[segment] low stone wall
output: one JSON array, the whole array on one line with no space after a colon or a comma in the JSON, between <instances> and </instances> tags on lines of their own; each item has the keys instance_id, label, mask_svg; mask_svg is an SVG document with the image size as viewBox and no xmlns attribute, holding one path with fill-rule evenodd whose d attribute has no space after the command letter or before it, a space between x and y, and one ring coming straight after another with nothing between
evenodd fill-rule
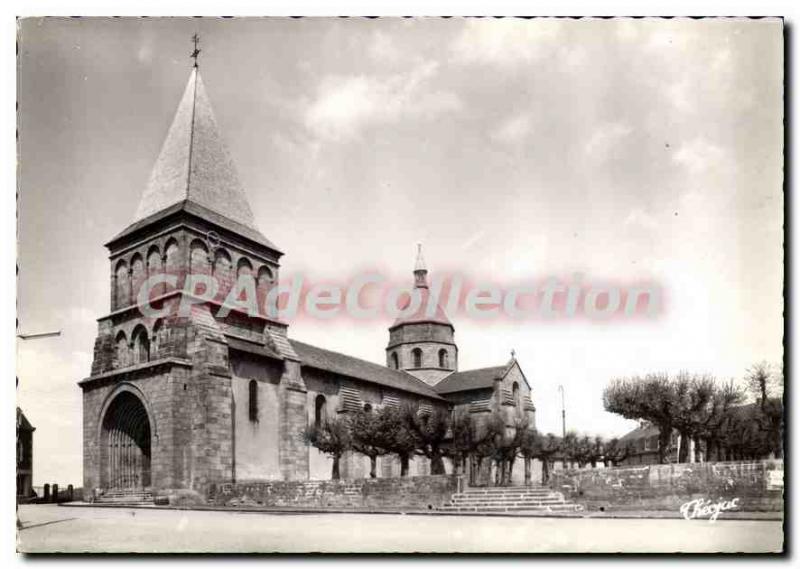
<instances>
[{"instance_id":1,"label":"low stone wall","mask_svg":"<svg viewBox=\"0 0 800 569\"><path fill-rule=\"evenodd\" d=\"M448 502L459 486L458 475L437 475L411 477L316 481L284 481L244 482L214 485L209 489L208 503L219 506L234 507L291 507L329 509L392 509L409 510L432 509Z\"/></svg>"},{"instance_id":2,"label":"low stone wall","mask_svg":"<svg viewBox=\"0 0 800 569\"><path fill-rule=\"evenodd\" d=\"M555 471L551 477L550 486L555 490L562 491L567 498L584 505L590 510L669 510L678 511L682 504L700 498L716 501L738 499L738 511L783 511L783 460L769 460L755 462L689 463Z\"/></svg>"}]
</instances>

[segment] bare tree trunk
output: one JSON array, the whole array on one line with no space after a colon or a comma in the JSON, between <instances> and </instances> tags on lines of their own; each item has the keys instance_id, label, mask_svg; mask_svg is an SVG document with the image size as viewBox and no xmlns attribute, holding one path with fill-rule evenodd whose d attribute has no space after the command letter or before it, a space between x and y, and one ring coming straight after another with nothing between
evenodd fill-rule
<instances>
[{"instance_id":1,"label":"bare tree trunk","mask_svg":"<svg viewBox=\"0 0 800 569\"><path fill-rule=\"evenodd\" d=\"M370 461L370 478L376 478L377 476L377 456L373 455L369 457Z\"/></svg>"},{"instance_id":2,"label":"bare tree trunk","mask_svg":"<svg viewBox=\"0 0 800 569\"><path fill-rule=\"evenodd\" d=\"M525 480L524 483L526 487L531 485L531 457L524 457L524 476Z\"/></svg>"},{"instance_id":3,"label":"bare tree trunk","mask_svg":"<svg viewBox=\"0 0 800 569\"><path fill-rule=\"evenodd\" d=\"M340 480L340 455L335 454L333 455L332 472L331 476L332 480Z\"/></svg>"},{"instance_id":4,"label":"bare tree trunk","mask_svg":"<svg viewBox=\"0 0 800 569\"><path fill-rule=\"evenodd\" d=\"M441 455L439 451L435 450L432 454L430 461L430 473L433 475L438 475L445 474L445 469L443 460Z\"/></svg>"},{"instance_id":5,"label":"bare tree trunk","mask_svg":"<svg viewBox=\"0 0 800 569\"><path fill-rule=\"evenodd\" d=\"M401 473L401 477L405 477L408 476L409 466L409 456L406 454L400 454Z\"/></svg>"},{"instance_id":6,"label":"bare tree trunk","mask_svg":"<svg viewBox=\"0 0 800 569\"><path fill-rule=\"evenodd\" d=\"M671 435L672 430L670 426L659 425L659 446L658 450L659 464L665 464L668 450L670 445Z\"/></svg>"},{"instance_id":7,"label":"bare tree trunk","mask_svg":"<svg viewBox=\"0 0 800 569\"><path fill-rule=\"evenodd\" d=\"M550 474L550 462L546 457L542 461L542 484L545 485L549 482Z\"/></svg>"}]
</instances>

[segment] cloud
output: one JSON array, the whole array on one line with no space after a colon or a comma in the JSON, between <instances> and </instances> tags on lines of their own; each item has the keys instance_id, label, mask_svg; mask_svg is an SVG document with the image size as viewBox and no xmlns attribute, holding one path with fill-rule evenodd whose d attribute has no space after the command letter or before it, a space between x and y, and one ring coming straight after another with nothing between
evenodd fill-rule
<instances>
[{"instance_id":1,"label":"cloud","mask_svg":"<svg viewBox=\"0 0 800 569\"><path fill-rule=\"evenodd\" d=\"M500 20L489 19L483 20L468 20L461 34L456 38L451 46L451 53L456 61L474 63L483 63L505 65L512 65L529 62L540 59L549 53L553 47L557 47L557 40L561 33L564 24L559 20L551 19L528 20L516 18L508 18Z\"/></svg>"},{"instance_id":2,"label":"cloud","mask_svg":"<svg viewBox=\"0 0 800 569\"><path fill-rule=\"evenodd\" d=\"M639 227L650 230L658 229L658 223L652 215L640 208L636 208L631 211L630 212L624 221L624 224L628 226Z\"/></svg>"},{"instance_id":3,"label":"cloud","mask_svg":"<svg viewBox=\"0 0 800 569\"><path fill-rule=\"evenodd\" d=\"M438 68L438 63L428 62L416 66L409 71L385 76L368 76L330 77L323 81L316 98L307 109L305 120L306 127L320 137L331 139L342 139L354 136L362 129L371 124L387 124L410 118L428 119L441 114L460 110L464 105L454 93L430 89Z\"/></svg>"},{"instance_id":4,"label":"cloud","mask_svg":"<svg viewBox=\"0 0 800 569\"><path fill-rule=\"evenodd\" d=\"M630 126L619 123L607 123L595 129L593 133L587 142L584 149L587 154L597 159L605 159L609 154L615 145L619 144L623 139L634 131Z\"/></svg>"},{"instance_id":5,"label":"cloud","mask_svg":"<svg viewBox=\"0 0 800 569\"><path fill-rule=\"evenodd\" d=\"M525 140L532 130L532 116L528 113L523 113L509 118L490 133L490 138L496 142L507 145L515 145Z\"/></svg>"},{"instance_id":6,"label":"cloud","mask_svg":"<svg viewBox=\"0 0 800 569\"><path fill-rule=\"evenodd\" d=\"M689 173L695 175L712 172L719 169L723 166L726 158L726 153L722 148L710 142L704 138L698 137L689 142L682 145L674 155L673 160L687 169Z\"/></svg>"}]
</instances>

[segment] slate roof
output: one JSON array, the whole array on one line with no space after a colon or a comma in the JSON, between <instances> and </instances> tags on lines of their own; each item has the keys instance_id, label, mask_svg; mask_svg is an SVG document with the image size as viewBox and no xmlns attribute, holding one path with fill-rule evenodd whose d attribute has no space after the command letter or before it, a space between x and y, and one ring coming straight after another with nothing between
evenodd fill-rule
<instances>
[{"instance_id":1,"label":"slate roof","mask_svg":"<svg viewBox=\"0 0 800 569\"><path fill-rule=\"evenodd\" d=\"M654 425L648 425L646 426L641 426L627 433L619 439L622 441L633 441L654 436L658 436L660 431L658 427Z\"/></svg>"},{"instance_id":2,"label":"slate roof","mask_svg":"<svg viewBox=\"0 0 800 569\"><path fill-rule=\"evenodd\" d=\"M433 307L430 295L430 290L426 287L415 287L421 296L421 300L419 308L412 314L398 317L389 330L405 324L426 323L432 323L446 325L452 327L452 324L442 308L438 303ZM409 306L411 302L410 296L406 296L400 306L400 310L406 310Z\"/></svg>"},{"instance_id":3,"label":"slate roof","mask_svg":"<svg viewBox=\"0 0 800 569\"><path fill-rule=\"evenodd\" d=\"M494 381L503 377L508 369L508 365L496 366L452 373L439 382L434 388L436 392L442 394L477 389L489 388L493 387Z\"/></svg>"},{"instance_id":4,"label":"slate roof","mask_svg":"<svg viewBox=\"0 0 800 569\"><path fill-rule=\"evenodd\" d=\"M209 220L223 227L274 249L273 245L255 229L253 213L215 120L211 105L198 70L194 67L141 199L133 223L116 237L113 241L176 211L184 210Z\"/></svg>"},{"instance_id":5,"label":"slate roof","mask_svg":"<svg viewBox=\"0 0 800 569\"><path fill-rule=\"evenodd\" d=\"M271 249L280 254L283 252L257 230L251 227L243 225L190 200L185 200L157 212L143 219L134 222L110 240L105 246L109 246L120 239L133 234L140 229L146 227L155 222L169 217L180 212L185 212L214 224L220 227Z\"/></svg>"},{"instance_id":6,"label":"slate roof","mask_svg":"<svg viewBox=\"0 0 800 569\"><path fill-rule=\"evenodd\" d=\"M302 365L381 385L399 390L413 393L435 399L441 399L434 389L421 380L403 371L393 369L371 362L290 339L289 341L299 357Z\"/></svg>"},{"instance_id":7,"label":"slate roof","mask_svg":"<svg viewBox=\"0 0 800 569\"><path fill-rule=\"evenodd\" d=\"M17 429L23 431L28 431L33 432L35 429L28 420L25 416L21 409L18 407L16 408L17 416Z\"/></svg>"},{"instance_id":8,"label":"slate roof","mask_svg":"<svg viewBox=\"0 0 800 569\"><path fill-rule=\"evenodd\" d=\"M446 325L452 328L452 324L441 306L436 302L434 307L427 281L427 270L424 259L422 255L422 249L420 243L418 250L414 271L415 283L414 289L421 297L421 301L418 309L412 314L399 316L391 326L390 330L405 324L424 323L432 323ZM411 296L406 296L399 308L404 311L411 305Z\"/></svg>"}]
</instances>

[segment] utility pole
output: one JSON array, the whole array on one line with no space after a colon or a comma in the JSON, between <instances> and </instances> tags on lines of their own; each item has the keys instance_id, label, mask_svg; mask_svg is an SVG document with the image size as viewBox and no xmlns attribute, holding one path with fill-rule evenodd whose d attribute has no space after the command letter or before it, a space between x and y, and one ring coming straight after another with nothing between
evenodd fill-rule
<instances>
[{"instance_id":1,"label":"utility pole","mask_svg":"<svg viewBox=\"0 0 800 569\"><path fill-rule=\"evenodd\" d=\"M561 410L562 418L562 437L566 437L566 432L565 409L565 391L563 385L559 384L558 389L561 395L561 402L562 412Z\"/></svg>"}]
</instances>

